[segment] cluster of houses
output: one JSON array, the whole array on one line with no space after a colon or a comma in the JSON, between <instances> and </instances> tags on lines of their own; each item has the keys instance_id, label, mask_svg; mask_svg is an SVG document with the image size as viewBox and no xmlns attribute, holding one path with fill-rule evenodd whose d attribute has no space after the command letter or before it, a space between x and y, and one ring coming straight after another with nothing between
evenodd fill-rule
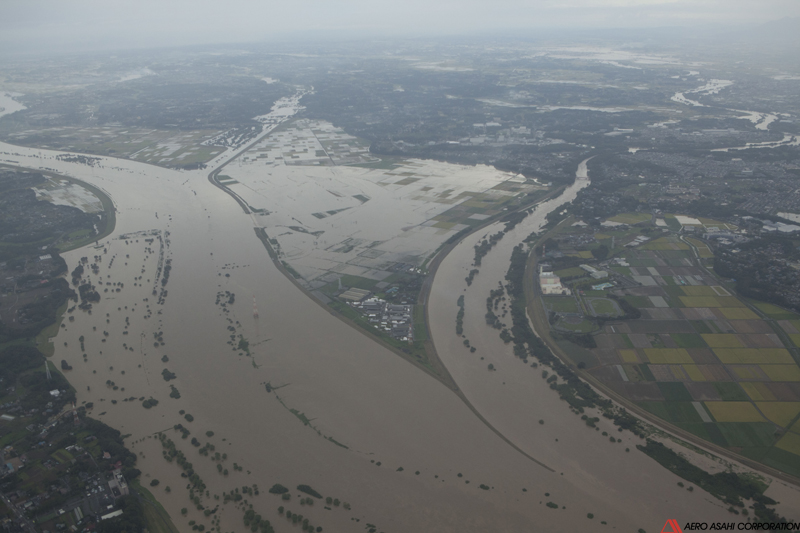
<instances>
[{"instance_id":1,"label":"cluster of houses","mask_svg":"<svg viewBox=\"0 0 800 533\"><path fill-rule=\"evenodd\" d=\"M402 341L413 342L413 305L392 304L378 298L373 297L357 301L351 301L350 305L364 315L374 327L385 332L394 338Z\"/></svg>"}]
</instances>

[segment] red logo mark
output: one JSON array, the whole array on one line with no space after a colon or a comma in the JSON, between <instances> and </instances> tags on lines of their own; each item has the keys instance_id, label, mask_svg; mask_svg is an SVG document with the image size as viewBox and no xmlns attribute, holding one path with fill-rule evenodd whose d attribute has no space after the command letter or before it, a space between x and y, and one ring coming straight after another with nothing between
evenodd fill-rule
<instances>
[{"instance_id":1,"label":"red logo mark","mask_svg":"<svg viewBox=\"0 0 800 533\"><path fill-rule=\"evenodd\" d=\"M672 519L668 519L662 529L660 533L683 533L682 530L676 520Z\"/></svg>"}]
</instances>

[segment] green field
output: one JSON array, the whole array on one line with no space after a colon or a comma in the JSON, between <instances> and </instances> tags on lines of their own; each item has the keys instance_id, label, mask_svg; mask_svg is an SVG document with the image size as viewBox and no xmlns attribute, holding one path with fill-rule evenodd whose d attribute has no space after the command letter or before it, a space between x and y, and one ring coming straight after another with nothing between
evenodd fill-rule
<instances>
[{"instance_id":1,"label":"green field","mask_svg":"<svg viewBox=\"0 0 800 533\"><path fill-rule=\"evenodd\" d=\"M716 382L712 385L723 401L748 401L749 399L738 383L734 382Z\"/></svg>"},{"instance_id":2,"label":"green field","mask_svg":"<svg viewBox=\"0 0 800 533\"><path fill-rule=\"evenodd\" d=\"M596 330L598 328L594 323L587 320L583 320L576 324L571 324L562 320L558 322L558 327L567 330L577 333L589 333Z\"/></svg>"},{"instance_id":3,"label":"green field","mask_svg":"<svg viewBox=\"0 0 800 533\"><path fill-rule=\"evenodd\" d=\"M742 447L762 447L771 446L775 440L775 428L771 423L761 422L740 423L730 422L723 422L716 424L729 446Z\"/></svg>"},{"instance_id":4,"label":"green field","mask_svg":"<svg viewBox=\"0 0 800 533\"><path fill-rule=\"evenodd\" d=\"M717 296L717 293L709 286L680 286L685 295L690 296Z\"/></svg>"},{"instance_id":5,"label":"green field","mask_svg":"<svg viewBox=\"0 0 800 533\"><path fill-rule=\"evenodd\" d=\"M620 315L616 304L612 300L599 298L594 298L587 301L591 306L597 315L614 316Z\"/></svg>"},{"instance_id":6,"label":"green field","mask_svg":"<svg viewBox=\"0 0 800 533\"><path fill-rule=\"evenodd\" d=\"M685 307L694 308L744 308L746 305L734 297L722 296L680 296L680 299ZM681 289L685 291L687 287L681 287Z\"/></svg>"},{"instance_id":7,"label":"green field","mask_svg":"<svg viewBox=\"0 0 800 533\"><path fill-rule=\"evenodd\" d=\"M670 422L680 426L687 424L702 424L703 422L698 413L691 402L658 402L648 401L637 403L648 411Z\"/></svg>"},{"instance_id":8,"label":"green field","mask_svg":"<svg viewBox=\"0 0 800 533\"><path fill-rule=\"evenodd\" d=\"M647 213L623 213L615 216L609 219L610 221L619 223L632 225L652 220L652 215Z\"/></svg>"},{"instance_id":9,"label":"green field","mask_svg":"<svg viewBox=\"0 0 800 533\"><path fill-rule=\"evenodd\" d=\"M683 365L683 368L692 381L697 382L707 381L706 377L705 377L697 366L698 365Z\"/></svg>"},{"instance_id":10,"label":"green field","mask_svg":"<svg viewBox=\"0 0 800 533\"><path fill-rule=\"evenodd\" d=\"M686 240L696 247L699 255L702 258L709 258L713 257L713 252L709 249L707 245L700 240L691 238L687 238Z\"/></svg>"},{"instance_id":11,"label":"green field","mask_svg":"<svg viewBox=\"0 0 800 533\"><path fill-rule=\"evenodd\" d=\"M789 365L794 362L787 349L782 348L714 348L713 351L723 364L755 364L778 365Z\"/></svg>"},{"instance_id":12,"label":"green field","mask_svg":"<svg viewBox=\"0 0 800 533\"><path fill-rule=\"evenodd\" d=\"M777 447L796 455L800 455L800 435L792 433L787 433L776 445Z\"/></svg>"},{"instance_id":13,"label":"green field","mask_svg":"<svg viewBox=\"0 0 800 533\"><path fill-rule=\"evenodd\" d=\"M679 348L703 348L708 346L700 335L692 333L673 333L669 335Z\"/></svg>"},{"instance_id":14,"label":"green field","mask_svg":"<svg viewBox=\"0 0 800 533\"><path fill-rule=\"evenodd\" d=\"M682 226L675 217L674 215L670 214L665 214L664 219L669 229L676 231L680 231L682 228Z\"/></svg>"},{"instance_id":15,"label":"green field","mask_svg":"<svg viewBox=\"0 0 800 533\"><path fill-rule=\"evenodd\" d=\"M798 315L782 308L769 303L753 301L753 305L766 315L771 318L783 320L789 320L798 319Z\"/></svg>"},{"instance_id":16,"label":"green field","mask_svg":"<svg viewBox=\"0 0 800 533\"><path fill-rule=\"evenodd\" d=\"M759 460L768 465L800 478L800 453L792 453L781 448L776 445L764 451L763 455L759 457ZM791 449L791 445L787 446ZM787 445L788 443L783 444Z\"/></svg>"},{"instance_id":17,"label":"green field","mask_svg":"<svg viewBox=\"0 0 800 533\"><path fill-rule=\"evenodd\" d=\"M554 296L543 296L542 298L547 309L555 312L572 313L580 313L580 308L574 297Z\"/></svg>"},{"instance_id":18,"label":"green field","mask_svg":"<svg viewBox=\"0 0 800 533\"><path fill-rule=\"evenodd\" d=\"M690 247L675 237L663 237L643 244L640 248L646 250L666 251L671 250L690 250Z\"/></svg>"},{"instance_id":19,"label":"green field","mask_svg":"<svg viewBox=\"0 0 800 533\"><path fill-rule=\"evenodd\" d=\"M626 295L625 300L635 307L640 308L647 308L652 307L652 303L648 297L644 296Z\"/></svg>"},{"instance_id":20,"label":"green field","mask_svg":"<svg viewBox=\"0 0 800 533\"><path fill-rule=\"evenodd\" d=\"M682 382L658 382L659 389L664 397L666 401L673 401L692 402L692 397Z\"/></svg>"},{"instance_id":21,"label":"green field","mask_svg":"<svg viewBox=\"0 0 800 533\"><path fill-rule=\"evenodd\" d=\"M744 347L743 345L737 336L733 334L703 334L702 337L707 344L709 346L713 348L740 348Z\"/></svg>"},{"instance_id":22,"label":"green field","mask_svg":"<svg viewBox=\"0 0 800 533\"><path fill-rule=\"evenodd\" d=\"M707 408L717 422L764 422L764 419L753 404L749 402L717 401L712 401L708 402L704 402L705 407Z\"/></svg>"},{"instance_id":23,"label":"green field","mask_svg":"<svg viewBox=\"0 0 800 533\"><path fill-rule=\"evenodd\" d=\"M68 451L64 449L60 449L50 455L60 463L70 462L70 461L74 460L74 456Z\"/></svg>"},{"instance_id":24,"label":"green field","mask_svg":"<svg viewBox=\"0 0 800 533\"><path fill-rule=\"evenodd\" d=\"M756 402L756 407L771 421L782 427L786 428L790 426L800 413L800 402L781 402L770 401L766 402Z\"/></svg>"},{"instance_id":25,"label":"green field","mask_svg":"<svg viewBox=\"0 0 800 533\"><path fill-rule=\"evenodd\" d=\"M693 360L686 350L682 348L645 348L644 351L650 362L654 364L694 364Z\"/></svg>"},{"instance_id":26,"label":"green field","mask_svg":"<svg viewBox=\"0 0 800 533\"><path fill-rule=\"evenodd\" d=\"M764 383L756 382L741 382L739 385L754 402L772 402L776 401L776 398L772 392Z\"/></svg>"},{"instance_id":27,"label":"green field","mask_svg":"<svg viewBox=\"0 0 800 533\"><path fill-rule=\"evenodd\" d=\"M573 267L565 269L558 270L553 273L562 278L569 277L575 277L587 275L587 272L582 269L578 267Z\"/></svg>"},{"instance_id":28,"label":"green field","mask_svg":"<svg viewBox=\"0 0 800 533\"><path fill-rule=\"evenodd\" d=\"M755 320L759 319L758 315L749 309L745 307L733 307L729 308L722 307L720 310L724 317L731 320Z\"/></svg>"},{"instance_id":29,"label":"green field","mask_svg":"<svg viewBox=\"0 0 800 533\"><path fill-rule=\"evenodd\" d=\"M758 366L772 381L785 382L800 382L800 369L797 365L791 364L784 365L778 364L766 364Z\"/></svg>"}]
</instances>

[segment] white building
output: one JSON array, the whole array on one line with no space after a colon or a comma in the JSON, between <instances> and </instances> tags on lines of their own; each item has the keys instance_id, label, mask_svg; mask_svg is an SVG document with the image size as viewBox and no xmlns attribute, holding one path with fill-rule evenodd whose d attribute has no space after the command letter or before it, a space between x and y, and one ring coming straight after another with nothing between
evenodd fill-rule
<instances>
[{"instance_id":1,"label":"white building","mask_svg":"<svg viewBox=\"0 0 800 533\"><path fill-rule=\"evenodd\" d=\"M542 293L546 295L570 295L570 290L562 286L560 277L554 274L553 272L544 270L544 266L540 266L539 281Z\"/></svg>"}]
</instances>

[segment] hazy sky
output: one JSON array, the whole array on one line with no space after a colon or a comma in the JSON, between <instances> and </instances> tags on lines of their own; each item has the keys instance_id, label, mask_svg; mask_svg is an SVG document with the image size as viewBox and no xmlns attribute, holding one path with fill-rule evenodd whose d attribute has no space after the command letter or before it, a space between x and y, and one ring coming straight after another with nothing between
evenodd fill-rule
<instances>
[{"instance_id":1,"label":"hazy sky","mask_svg":"<svg viewBox=\"0 0 800 533\"><path fill-rule=\"evenodd\" d=\"M301 32L355 36L368 33L382 35L467 33L487 30L574 27L602 27L704 26L754 24L787 17L800 17L800 0L391 0L165 0L0 0L0 47L9 52L26 49L61 50L68 48L119 48L190 44L270 40Z\"/></svg>"}]
</instances>

